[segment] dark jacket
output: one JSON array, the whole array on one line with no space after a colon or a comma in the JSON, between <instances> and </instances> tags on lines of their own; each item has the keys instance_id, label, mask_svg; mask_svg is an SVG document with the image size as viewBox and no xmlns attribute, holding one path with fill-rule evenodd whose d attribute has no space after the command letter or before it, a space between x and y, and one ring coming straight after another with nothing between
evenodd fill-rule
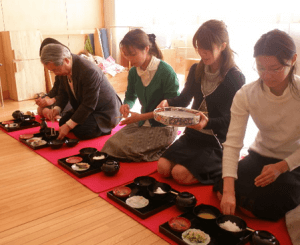
<instances>
[{"instance_id":1,"label":"dark jacket","mask_svg":"<svg viewBox=\"0 0 300 245\"><path fill-rule=\"evenodd\" d=\"M100 129L103 133L107 133L119 123L120 118L116 119L116 117L120 116L120 111L121 101L114 89L100 68L91 62L77 55L72 54L72 76L74 91L76 98L74 96L71 90L66 76L56 76L56 79L60 80L63 86L59 86L59 92L56 98L56 105L63 109L67 104L69 100L73 109L74 109L74 113L71 119L78 124L83 124L90 114L92 113Z\"/></svg>"},{"instance_id":2,"label":"dark jacket","mask_svg":"<svg viewBox=\"0 0 300 245\"><path fill-rule=\"evenodd\" d=\"M207 96L206 99L209 120L205 129L212 129L214 133L217 137L221 143L225 142L226 136L228 129L230 121L230 109L234 95L245 83L245 77L236 67L232 67L227 73L224 79L214 92ZM199 107L203 99L203 95L201 89L201 79L197 82L195 78L195 73L197 65L198 64L194 64L190 69L185 86L180 95L172 99L168 99L169 106L183 107L187 107L190 103L192 99L194 99L192 109L198 110ZM200 132L186 127L186 133L191 133L191 135L196 135L201 134Z\"/></svg>"}]
</instances>

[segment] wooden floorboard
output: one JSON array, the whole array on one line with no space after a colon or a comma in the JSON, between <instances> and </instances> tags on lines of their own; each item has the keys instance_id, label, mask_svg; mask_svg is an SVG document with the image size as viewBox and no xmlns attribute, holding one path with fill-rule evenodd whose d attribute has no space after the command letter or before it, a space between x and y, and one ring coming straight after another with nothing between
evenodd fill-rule
<instances>
[{"instance_id":1,"label":"wooden floorboard","mask_svg":"<svg viewBox=\"0 0 300 245\"><path fill-rule=\"evenodd\" d=\"M153 244L164 245L168 243L134 220L107 202L71 177L26 146L0 130L0 181L1 185L0 192L0 244L22 245L27 244L68 244L72 245L79 244L100 244L104 245L115 244L121 245L132 244ZM24 112L37 110L33 100L21 102L5 100L4 107L0 107L0 121L11 119L13 111L20 110Z\"/></svg>"}]
</instances>

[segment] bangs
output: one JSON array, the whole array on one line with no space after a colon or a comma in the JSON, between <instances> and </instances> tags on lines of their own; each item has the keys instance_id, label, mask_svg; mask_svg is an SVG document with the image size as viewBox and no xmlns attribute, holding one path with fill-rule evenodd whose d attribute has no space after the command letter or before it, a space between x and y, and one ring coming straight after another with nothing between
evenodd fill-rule
<instances>
[{"instance_id":1,"label":"bangs","mask_svg":"<svg viewBox=\"0 0 300 245\"><path fill-rule=\"evenodd\" d=\"M220 41L215 37L217 36L213 34L210 29L206 28L202 28L204 29L199 29L195 34L193 38L193 45L195 49L199 49L199 48L212 51L213 49L213 44L215 44L219 45Z\"/></svg>"}]
</instances>

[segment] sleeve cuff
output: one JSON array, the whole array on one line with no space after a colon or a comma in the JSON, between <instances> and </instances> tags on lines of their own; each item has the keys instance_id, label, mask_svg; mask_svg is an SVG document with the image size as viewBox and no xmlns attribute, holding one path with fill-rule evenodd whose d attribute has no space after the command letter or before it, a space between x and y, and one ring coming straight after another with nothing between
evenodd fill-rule
<instances>
[{"instance_id":1,"label":"sleeve cuff","mask_svg":"<svg viewBox=\"0 0 300 245\"><path fill-rule=\"evenodd\" d=\"M79 125L71 119L69 119L66 123L69 128L72 129L76 126Z\"/></svg>"}]
</instances>

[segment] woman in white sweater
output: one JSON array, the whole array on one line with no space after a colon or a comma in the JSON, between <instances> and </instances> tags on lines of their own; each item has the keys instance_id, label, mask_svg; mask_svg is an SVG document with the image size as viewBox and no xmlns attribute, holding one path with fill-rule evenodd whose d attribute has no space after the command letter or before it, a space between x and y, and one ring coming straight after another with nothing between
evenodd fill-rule
<instances>
[{"instance_id":1,"label":"woman in white sweater","mask_svg":"<svg viewBox=\"0 0 300 245\"><path fill-rule=\"evenodd\" d=\"M219 187L219 191L222 192L221 209L224 214L234 214L237 205L256 217L271 220L276 220L284 216L286 212L295 208L300 202L300 81L300 77L295 74L295 66L297 57L295 44L292 38L283 31L273 30L261 36L254 48L254 56L256 60L257 71L260 77L257 81L243 86L235 95L231 109L231 120L224 148L223 161L223 187ZM259 130L254 143L250 146L249 153L245 158L239 161L239 154L242 147L249 114L252 118Z\"/></svg>"}]
</instances>

